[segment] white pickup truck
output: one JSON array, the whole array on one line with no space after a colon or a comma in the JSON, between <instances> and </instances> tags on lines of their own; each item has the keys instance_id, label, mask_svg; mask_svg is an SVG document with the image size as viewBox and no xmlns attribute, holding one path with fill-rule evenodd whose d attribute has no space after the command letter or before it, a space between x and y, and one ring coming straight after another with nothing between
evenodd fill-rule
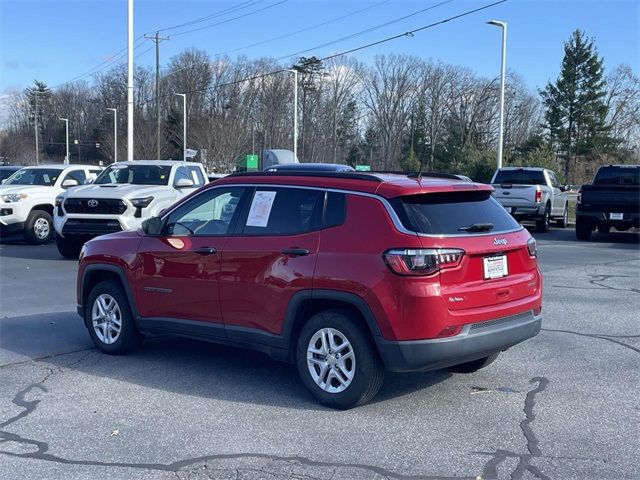
<instances>
[{"instance_id":1,"label":"white pickup truck","mask_svg":"<svg viewBox=\"0 0 640 480\"><path fill-rule=\"evenodd\" d=\"M548 232L551 220L555 221L558 227L564 228L568 222L568 200L566 192L567 188L559 182L555 173L548 169L532 167L507 167L496 170L490 184L494 187L493 195L514 218L519 221L535 221L538 232Z\"/></svg>"},{"instance_id":2,"label":"white pickup truck","mask_svg":"<svg viewBox=\"0 0 640 480\"><path fill-rule=\"evenodd\" d=\"M91 185L82 186L60 195L56 198L54 216L54 225L56 232L56 243L61 256L69 258L77 258L84 243L90 239L99 235L120 231L139 228L144 220L157 214L191 192L207 183L207 175L201 164L181 161L145 160L113 163L103 171Z\"/></svg>"},{"instance_id":3,"label":"white pickup truck","mask_svg":"<svg viewBox=\"0 0 640 480\"><path fill-rule=\"evenodd\" d=\"M56 196L72 187L76 187L96 178L102 169L96 166L76 165L42 165L22 168L3 181L0 187L0 234L21 232L29 243L36 244L46 244L54 234L52 218Z\"/></svg>"}]
</instances>

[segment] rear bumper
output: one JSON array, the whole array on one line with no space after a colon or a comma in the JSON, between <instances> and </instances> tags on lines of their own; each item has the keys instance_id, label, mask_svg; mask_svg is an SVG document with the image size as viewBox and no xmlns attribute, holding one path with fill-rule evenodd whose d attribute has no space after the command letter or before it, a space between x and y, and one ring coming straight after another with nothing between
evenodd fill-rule
<instances>
[{"instance_id":1,"label":"rear bumper","mask_svg":"<svg viewBox=\"0 0 640 480\"><path fill-rule=\"evenodd\" d=\"M542 315L535 316L531 310L517 315L466 325L460 334L449 338L408 341L390 341L377 337L376 342L378 349L387 369L391 371L397 371L434 370L472 361L505 350L538 334L541 328Z\"/></svg>"},{"instance_id":2,"label":"rear bumper","mask_svg":"<svg viewBox=\"0 0 640 480\"><path fill-rule=\"evenodd\" d=\"M623 212L623 220L615 219L611 219L611 212L599 211L588 211L576 210L576 220L584 221L592 224L593 225L607 225L615 227L617 226L626 227L640 227L640 213L636 212Z\"/></svg>"}]
</instances>

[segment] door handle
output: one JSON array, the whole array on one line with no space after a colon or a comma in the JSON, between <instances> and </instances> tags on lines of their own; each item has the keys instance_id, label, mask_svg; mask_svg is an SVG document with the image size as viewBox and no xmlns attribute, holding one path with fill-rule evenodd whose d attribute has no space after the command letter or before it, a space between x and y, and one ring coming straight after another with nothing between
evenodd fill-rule
<instances>
[{"instance_id":1,"label":"door handle","mask_svg":"<svg viewBox=\"0 0 640 480\"><path fill-rule=\"evenodd\" d=\"M209 255L217 253L217 249L213 247L200 247L195 249L192 251L200 255Z\"/></svg>"},{"instance_id":2,"label":"door handle","mask_svg":"<svg viewBox=\"0 0 640 480\"><path fill-rule=\"evenodd\" d=\"M287 248L289 249L285 249L281 250L281 253L285 255L298 256L305 256L310 254L310 252L308 249L298 248Z\"/></svg>"}]
</instances>

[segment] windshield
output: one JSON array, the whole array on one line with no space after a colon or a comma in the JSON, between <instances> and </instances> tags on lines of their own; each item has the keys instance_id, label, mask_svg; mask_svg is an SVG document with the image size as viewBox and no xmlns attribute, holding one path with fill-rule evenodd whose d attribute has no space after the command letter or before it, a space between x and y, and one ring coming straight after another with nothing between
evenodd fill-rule
<instances>
[{"instance_id":1,"label":"windshield","mask_svg":"<svg viewBox=\"0 0 640 480\"><path fill-rule=\"evenodd\" d=\"M640 167L630 166L629 167L623 166L610 166L606 167L601 167L596 174L593 183L595 185L639 185Z\"/></svg>"},{"instance_id":2,"label":"windshield","mask_svg":"<svg viewBox=\"0 0 640 480\"><path fill-rule=\"evenodd\" d=\"M465 192L421 194L400 197L392 199L391 203L406 228L419 233L441 235L460 234L464 231L484 231L500 232L517 229L519 225L493 197L489 191L471 191ZM483 226L476 230L473 226Z\"/></svg>"},{"instance_id":3,"label":"windshield","mask_svg":"<svg viewBox=\"0 0 640 480\"><path fill-rule=\"evenodd\" d=\"M155 165L124 165L112 164L99 175L93 184L126 184L149 185L167 185L171 169L171 166Z\"/></svg>"},{"instance_id":4,"label":"windshield","mask_svg":"<svg viewBox=\"0 0 640 480\"><path fill-rule=\"evenodd\" d=\"M529 185L547 185L542 170L526 170L500 170L497 174L495 180L491 183L496 184L506 184Z\"/></svg>"},{"instance_id":5,"label":"windshield","mask_svg":"<svg viewBox=\"0 0 640 480\"><path fill-rule=\"evenodd\" d=\"M17 171L7 179L4 185L29 185L52 186L54 185L61 172L60 169L26 168L24 168Z\"/></svg>"}]
</instances>

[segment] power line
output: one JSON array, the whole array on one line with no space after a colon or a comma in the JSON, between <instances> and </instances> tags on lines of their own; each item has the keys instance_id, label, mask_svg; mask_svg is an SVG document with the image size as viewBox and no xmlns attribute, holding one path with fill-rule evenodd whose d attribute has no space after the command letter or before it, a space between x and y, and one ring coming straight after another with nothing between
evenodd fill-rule
<instances>
[{"instance_id":1,"label":"power line","mask_svg":"<svg viewBox=\"0 0 640 480\"><path fill-rule=\"evenodd\" d=\"M400 34L395 35L338 53L334 54L318 59L316 63L322 62L368 48L404 37L412 37L417 33L452 21L487 9L509 1L507 0L500 0L495 2L446 18ZM289 68L282 68L277 70L261 74L248 77L238 80L199 89L183 92L186 94L198 93L259 79L289 71ZM155 101L156 97L142 102L141 105ZM166 98L172 95L166 95L159 98Z\"/></svg>"},{"instance_id":2,"label":"power line","mask_svg":"<svg viewBox=\"0 0 640 480\"><path fill-rule=\"evenodd\" d=\"M378 7L391 1L392 0L385 0L375 4L351 12L347 14L336 17L308 27L262 41L247 45L222 52L214 53L212 56L223 55L251 48L294 36L298 34L307 32L335 22Z\"/></svg>"},{"instance_id":3,"label":"power line","mask_svg":"<svg viewBox=\"0 0 640 480\"><path fill-rule=\"evenodd\" d=\"M289 1L290 0L280 0L280 1L250 12L225 20L193 29L173 34L172 37L174 37L206 29L216 26L231 22L232 21L249 16L254 14L274 7L280 5Z\"/></svg>"},{"instance_id":4,"label":"power line","mask_svg":"<svg viewBox=\"0 0 640 480\"><path fill-rule=\"evenodd\" d=\"M163 32L202 22L244 9L265 1L266 0L248 0L243 2L238 5L221 10L212 14L189 21L184 23L163 28L156 30L159 32ZM152 32L147 32L148 34Z\"/></svg>"},{"instance_id":5,"label":"power line","mask_svg":"<svg viewBox=\"0 0 640 480\"><path fill-rule=\"evenodd\" d=\"M401 21L420 14L431 10L454 1L455 0L445 0L431 6L414 12L409 14L389 21L369 28L337 39L329 42L302 50L276 59L277 60L281 60L285 59L320 48L322 48L342 42L346 40L360 36L399 22Z\"/></svg>"}]
</instances>

